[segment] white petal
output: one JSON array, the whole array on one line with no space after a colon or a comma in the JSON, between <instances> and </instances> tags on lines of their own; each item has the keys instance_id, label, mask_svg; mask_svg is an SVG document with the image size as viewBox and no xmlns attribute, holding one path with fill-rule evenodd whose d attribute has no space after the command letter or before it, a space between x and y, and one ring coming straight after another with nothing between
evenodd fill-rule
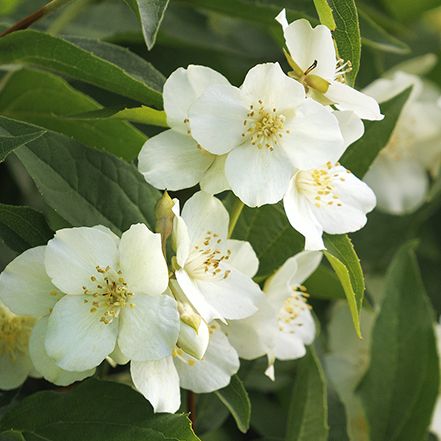
<instances>
[{"instance_id":1,"label":"white petal","mask_svg":"<svg viewBox=\"0 0 441 441\"><path fill-rule=\"evenodd\" d=\"M182 211L182 217L187 225L191 246L195 245L206 236L209 231L218 235L221 240L225 241L227 236L229 219L228 213L221 201L208 193L201 191L196 193L186 202Z\"/></svg>"},{"instance_id":2,"label":"white petal","mask_svg":"<svg viewBox=\"0 0 441 441\"><path fill-rule=\"evenodd\" d=\"M331 158L338 157L343 153L345 146L338 122L335 116L323 106L310 98L307 98L304 103L297 111L295 117L286 120L285 127L291 132L284 134L280 142L283 147L290 158L293 166L304 170L320 166L328 162Z\"/></svg>"},{"instance_id":3,"label":"white petal","mask_svg":"<svg viewBox=\"0 0 441 441\"><path fill-rule=\"evenodd\" d=\"M205 150L217 155L222 155L230 151L242 142L242 134L244 131L244 122L250 109L242 102L242 94L239 89L232 86L219 85L208 88L195 102L189 109L189 116L192 135Z\"/></svg>"},{"instance_id":4,"label":"white petal","mask_svg":"<svg viewBox=\"0 0 441 441\"><path fill-rule=\"evenodd\" d=\"M211 165L206 171L200 181L200 186L202 190L208 193L212 194L216 194L226 190L230 190L230 186L226 178L225 173L225 162L228 155L226 153L225 155L215 156L215 159Z\"/></svg>"},{"instance_id":5,"label":"white petal","mask_svg":"<svg viewBox=\"0 0 441 441\"><path fill-rule=\"evenodd\" d=\"M320 250L325 249L325 247L322 239L323 229L312 212L309 201L297 190L295 181L296 179L296 175L291 179L289 188L283 200L286 214L291 225L305 237L305 250Z\"/></svg>"},{"instance_id":6,"label":"white petal","mask_svg":"<svg viewBox=\"0 0 441 441\"><path fill-rule=\"evenodd\" d=\"M377 101L373 98L345 84L334 81L332 81L325 95L329 99L334 102L339 110L350 110L357 114L361 119L376 120L381 120L385 117L381 113Z\"/></svg>"},{"instance_id":7,"label":"white petal","mask_svg":"<svg viewBox=\"0 0 441 441\"><path fill-rule=\"evenodd\" d=\"M52 313L49 317L49 323L45 343L45 347L49 357L54 359L57 365L65 370L81 372L96 367L114 350L118 331L118 320L114 320L109 324L99 321L105 311L101 308L94 312L90 312L90 303L84 304L85 296L65 296L56 304Z\"/></svg>"},{"instance_id":8,"label":"white petal","mask_svg":"<svg viewBox=\"0 0 441 441\"><path fill-rule=\"evenodd\" d=\"M32 248L24 252L13 260L0 275L0 300L17 315L25 315L37 318L49 314L59 298L63 295L55 285L53 285L45 270L44 261L45 246Z\"/></svg>"},{"instance_id":9,"label":"white petal","mask_svg":"<svg viewBox=\"0 0 441 441\"><path fill-rule=\"evenodd\" d=\"M184 266L189 254L190 248L190 240L187 226L184 220L180 215L179 205L179 201L176 199L174 199L174 205L172 210L175 215L173 222L173 247L176 252L176 259L179 266L182 267Z\"/></svg>"},{"instance_id":10,"label":"white petal","mask_svg":"<svg viewBox=\"0 0 441 441\"><path fill-rule=\"evenodd\" d=\"M308 21L304 19L293 21L284 31L286 44L293 59L304 72L317 60L317 67L310 73L320 76L328 81L334 79L336 63L336 57L334 45L330 30L325 25L318 25L313 29Z\"/></svg>"},{"instance_id":11,"label":"white petal","mask_svg":"<svg viewBox=\"0 0 441 441\"><path fill-rule=\"evenodd\" d=\"M172 357L167 357L160 360L154 361L141 362L131 361L131 374L134 385L149 401L152 405L155 412L163 412L174 413L180 408L180 398L179 377L175 368Z\"/></svg>"},{"instance_id":12,"label":"white petal","mask_svg":"<svg viewBox=\"0 0 441 441\"><path fill-rule=\"evenodd\" d=\"M257 305L264 296L258 285L249 277L229 265L222 266L222 271L229 270L228 276L219 281L210 281L210 278L194 281L207 302L211 306L217 310L225 319L239 319L247 317L251 315L257 311Z\"/></svg>"},{"instance_id":13,"label":"white petal","mask_svg":"<svg viewBox=\"0 0 441 441\"><path fill-rule=\"evenodd\" d=\"M286 11L284 8L275 18L281 25L284 31L287 26L288 28L288 22L286 16Z\"/></svg>"},{"instance_id":14,"label":"white petal","mask_svg":"<svg viewBox=\"0 0 441 441\"><path fill-rule=\"evenodd\" d=\"M388 213L399 215L413 212L423 204L428 193L429 182L427 174L421 164L414 160L405 159L401 160L390 159L383 155L379 155L364 178L367 184L371 186L377 197L377 207Z\"/></svg>"},{"instance_id":15,"label":"white petal","mask_svg":"<svg viewBox=\"0 0 441 441\"><path fill-rule=\"evenodd\" d=\"M247 205L253 207L265 204L277 203L283 196L286 191L291 176L292 166L290 160L283 148L277 148L272 151L265 147L261 149L258 148L250 142L247 142L234 149L227 157L225 167L225 174L233 192Z\"/></svg>"},{"instance_id":16,"label":"white petal","mask_svg":"<svg viewBox=\"0 0 441 441\"><path fill-rule=\"evenodd\" d=\"M23 384L29 375L33 370L33 365L28 352L19 355L14 363L12 363L11 358L9 354L0 354L0 389L5 390L10 390L15 389Z\"/></svg>"},{"instance_id":17,"label":"white petal","mask_svg":"<svg viewBox=\"0 0 441 441\"><path fill-rule=\"evenodd\" d=\"M108 362L110 357L114 364L124 365L128 363L131 359L129 358L123 354L119 346L118 342L117 342L113 351L107 358Z\"/></svg>"},{"instance_id":18,"label":"white petal","mask_svg":"<svg viewBox=\"0 0 441 441\"><path fill-rule=\"evenodd\" d=\"M47 272L56 286L66 294L83 294L83 286L90 290L94 289L95 285L91 280L91 276L96 275L96 266L117 268L119 255L115 242L114 235L109 229L107 234L104 230L93 228L82 227L80 228L70 228L57 231L54 239L50 240L46 248L45 257L45 264Z\"/></svg>"},{"instance_id":19,"label":"white petal","mask_svg":"<svg viewBox=\"0 0 441 441\"><path fill-rule=\"evenodd\" d=\"M187 69L180 68L173 72L167 80L164 86L164 108L167 115L167 121L170 127L187 131L188 126L183 122L187 117L187 113L190 106L200 95L205 89L213 85L220 84L229 84L228 80L219 73L207 67L203 66L190 65Z\"/></svg>"},{"instance_id":20,"label":"white petal","mask_svg":"<svg viewBox=\"0 0 441 441\"><path fill-rule=\"evenodd\" d=\"M182 134L173 130L167 130L147 140L139 154L139 158L138 168L148 182L155 187L160 189L177 190L194 186L201 180L205 172L213 162L215 156L210 153L201 151L197 146L198 144L189 134Z\"/></svg>"},{"instance_id":21,"label":"white petal","mask_svg":"<svg viewBox=\"0 0 441 441\"><path fill-rule=\"evenodd\" d=\"M188 354L198 359L202 359L206 351L209 341L209 332L208 327L204 320L201 319L197 332L193 326L190 326L181 320L180 323L180 329L178 343L177 341L178 346Z\"/></svg>"},{"instance_id":22,"label":"white petal","mask_svg":"<svg viewBox=\"0 0 441 441\"><path fill-rule=\"evenodd\" d=\"M143 224L135 224L130 227L130 229L123 233L121 239L119 247L120 257L120 266L123 276L128 285L129 291L133 293L145 293L151 295L159 295L164 292L168 284L168 271L161 247L161 234L153 233Z\"/></svg>"},{"instance_id":23,"label":"white petal","mask_svg":"<svg viewBox=\"0 0 441 441\"><path fill-rule=\"evenodd\" d=\"M30 354L35 367L45 379L59 386L65 386L81 380L94 374L95 368L81 372L67 371L55 365L55 361L49 357L46 351L44 343L47 331L48 321L48 317L43 317L35 326L31 334L29 345Z\"/></svg>"},{"instance_id":24,"label":"white petal","mask_svg":"<svg viewBox=\"0 0 441 441\"><path fill-rule=\"evenodd\" d=\"M120 328L118 338L118 344L124 355L133 360L138 361L143 361L158 360L168 356L172 353L178 338L179 328L179 316L175 300L166 295L152 297L144 294L133 295L134 308L127 306L122 309L120 315Z\"/></svg>"},{"instance_id":25,"label":"white petal","mask_svg":"<svg viewBox=\"0 0 441 441\"><path fill-rule=\"evenodd\" d=\"M239 365L239 359L237 354L222 331L215 325L211 325L212 332L211 339L204 357L202 360L196 360L184 353L181 357L175 357L174 360L180 379L181 387L191 390L197 393L202 393L211 392L229 385L231 375L237 372Z\"/></svg>"},{"instance_id":26,"label":"white petal","mask_svg":"<svg viewBox=\"0 0 441 441\"><path fill-rule=\"evenodd\" d=\"M229 264L238 270L245 274L251 278L256 274L259 266L259 261L255 252L250 243L245 241L227 239L227 247L231 252L229 260Z\"/></svg>"},{"instance_id":27,"label":"white petal","mask_svg":"<svg viewBox=\"0 0 441 441\"><path fill-rule=\"evenodd\" d=\"M269 352L276 342L276 337L278 333L278 324L276 312L269 303L264 300L259 305L259 310L251 316L241 320L230 320L228 326L221 325L223 330L227 335L230 342L237 351L240 357L249 360L257 358Z\"/></svg>"},{"instance_id":28,"label":"white petal","mask_svg":"<svg viewBox=\"0 0 441 441\"><path fill-rule=\"evenodd\" d=\"M344 147L346 148L354 142L363 136L364 132L364 125L360 118L352 111L334 111L333 114L338 119L339 125L344 141ZM334 158L329 161L336 162L339 158Z\"/></svg>"}]
</instances>

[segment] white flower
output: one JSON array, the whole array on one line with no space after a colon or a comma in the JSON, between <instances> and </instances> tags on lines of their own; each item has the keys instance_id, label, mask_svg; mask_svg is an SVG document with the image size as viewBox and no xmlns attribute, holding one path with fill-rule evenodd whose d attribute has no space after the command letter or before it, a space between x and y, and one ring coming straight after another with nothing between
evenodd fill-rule
<instances>
[{"instance_id":1,"label":"white flower","mask_svg":"<svg viewBox=\"0 0 441 441\"><path fill-rule=\"evenodd\" d=\"M190 390L196 393L206 393L215 391L228 385L231 377L239 369L239 360L238 355L216 323L211 323L210 328L210 342L204 357L201 361L183 352L180 348L176 348L172 356L157 361L143 362L131 362L131 374L135 386L150 402L154 408L155 412L176 412L180 406L180 387Z\"/></svg>"},{"instance_id":2,"label":"white flower","mask_svg":"<svg viewBox=\"0 0 441 441\"><path fill-rule=\"evenodd\" d=\"M18 334L20 328L15 328L17 332L17 339L23 339L29 342L29 353L25 358L30 356L35 370L47 380L61 386L65 386L74 382L79 381L93 374L96 369L91 369L80 372L67 371L55 365L55 361L48 357L44 344L46 333L48 317L56 303L64 295L51 281L45 270L44 261L45 245L27 250L11 262L0 276L0 299L14 312L24 319L18 317L14 322L24 320L24 324L28 327L28 332L32 328L30 335ZM23 373L19 368L9 377L13 382Z\"/></svg>"},{"instance_id":3,"label":"white flower","mask_svg":"<svg viewBox=\"0 0 441 441\"><path fill-rule=\"evenodd\" d=\"M430 426L430 432L434 434L438 437L438 440L441 439L441 394L439 394L437 400L433 414L432 419ZM437 322L434 327L435 334L437 342L438 357L441 357L441 325Z\"/></svg>"},{"instance_id":4,"label":"white flower","mask_svg":"<svg viewBox=\"0 0 441 441\"><path fill-rule=\"evenodd\" d=\"M209 153L195 141L191 135L187 112L190 106L206 88L216 84L229 85L228 80L220 74L207 67L190 65L187 69L180 68L173 72L164 85L164 107L167 117L167 122L171 128L147 140L139 155L139 169L149 183L160 189L177 190L193 186L201 181L201 188L213 194L218 193L229 188L224 175L223 168L224 158Z\"/></svg>"},{"instance_id":5,"label":"white flower","mask_svg":"<svg viewBox=\"0 0 441 441\"><path fill-rule=\"evenodd\" d=\"M364 226L367 220L366 213L370 212L375 206L376 200L374 192L364 183L338 163L333 164L329 161L326 165L308 170L300 170L296 172L290 182L289 188L284 197L284 205L287 216L292 226L305 237L305 250L318 250L325 249L322 237L323 232L331 234L342 234L359 230Z\"/></svg>"},{"instance_id":6,"label":"white flower","mask_svg":"<svg viewBox=\"0 0 441 441\"><path fill-rule=\"evenodd\" d=\"M316 330L315 323L305 299L307 295L301 285L316 269L322 257L322 253L313 251L304 251L288 259L266 283L264 289L267 298L259 305L259 311L250 317L240 320L229 321L229 326L221 325L224 331L241 358L253 359L264 355L268 355L269 365L266 374L274 381L274 370L273 366L275 359L286 360L299 358L304 356L306 352L305 346L313 342Z\"/></svg>"},{"instance_id":7,"label":"white flower","mask_svg":"<svg viewBox=\"0 0 441 441\"><path fill-rule=\"evenodd\" d=\"M366 90L380 102L388 100L413 84L413 90L403 109L389 142L379 154L364 178L376 193L378 207L385 212L397 215L411 213L423 204L429 191L429 171L433 177L437 176L441 163L441 110L435 101L441 94L424 85L419 77L398 71L391 79L380 79L373 82Z\"/></svg>"},{"instance_id":8,"label":"white flower","mask_svg":"<svg viewBox=\"0 0 441 441\"><path fill-rule=\"evenodd\" d=\"M35 370L29 354L28 345L31 331L37 319L27 316L18 316L14 314L4 305L0 301L0 389L7 390L15 389L25 382L28 376L38 377L40 375Z\"/></svg>"},{"instance_id":9,"label":"white flower","mask_svg":"<svg viewBox=\"0 0 441 441\"><path fill-rule=\"evenodd\" d=\"M333 38L329 28L321 24L313 28L307 20L301 19L288 24L286 18L285 9L275 18L283 27L287 47L290 53L288 60L294 70L288 74L301 83L305 88L307 95L324 104L335 104L339 110L350 110L356 113L360 118L372 120L381 120L383 116L375 99L360 92L343 83L343 74L349 70L344 68L350 65L350 61L343 64L343 60L337 60Z\"/></svg>"},{"instance_id":10,"label":"white flower","mask_svg":"<svg viewBox=\"0 0 441 441\"><path fill-rule=\"evenodd\" d=\"M278 64L269 63L258 65L249 71L240 89L229 85L216 85L206 89L189 109L189 116L192 135L203 148L216 155L227 155L225 161L225 175L229 185L235 194L247 205L254 206L278 202L286 191L293 167L306 169L320 165L336 155L341 155L344 149L343 142L337 119L326 108L309 98L305 98L305 91L301 84L285 75Z\"/></svg>"},{"instance_id":11,"label":"white flower","mask_svg":"<svg viewBox=\"0 0 441 441\"><path fill-rule=\"evenodd\" d=\"M179 317L174 299L167 295L160 295L166 290L168 282L168 269L161 250L160 234L151 233L144 224L136 224L122 234L121 240L106 228L76 228L59 230L46 247L45 268L55 286L66 294L55 305L48 321L45 347L50 358L54 359L59 367L67 370L81 371L95 367L117 348L128 359L140 361L160 359L171 354L177 340L179 329Z\"/></svg>"},{"instance_id":12,"label":"white flower","mask_svg":"<svg viewBox=\"0 0 441 441\"><path fill-rule=\"evenodd\" d=\"M173 209L175 214L174 223L174 239L176 251L176 256L173 260L176 278L183 293L188 301L207 323L216 318L223 319L237 319L246 317L257 311L256 305L263 296L259 286L246 274L240 269L230 264L230 258L236 254L240 255L244 266L249 266L257 270L258 260L249 243L227 239L227 234L229 218L228 213L222 203L214 197L204 192L198 192L187 201L180 216L178 201Z\"/></svg>"}]
</instances>

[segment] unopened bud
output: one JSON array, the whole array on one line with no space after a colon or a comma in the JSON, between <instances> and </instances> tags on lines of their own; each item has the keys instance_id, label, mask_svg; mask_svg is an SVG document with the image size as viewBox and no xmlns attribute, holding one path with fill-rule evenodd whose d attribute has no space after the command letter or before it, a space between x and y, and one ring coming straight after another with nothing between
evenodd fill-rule
<instances>
[{"instance_id":1,"label":"unopened bud","mask_svg":"<svg viewBox=\"0 0 441 441\"><path fill-rule=\"evenodd\" d=\"M174 203L168 194L166 190L165 190L162 197L156 204L154 209L154 213L156 218L155 231L161 234L162 248L165 256L166 240L171 234L173 230L173 222L174 214L172 210Z\"/></svg>"},{"instance_id":2,"label":"unopened bud","mask_svg":"<svg viewBox=\"0 0 441 441\"><path fill-rule=\"evenodd\" d=\"M209 331L206 322L199 317L199 326L195 329L196 320L184 321L181 315L180 327L180 331L177 344L182 350L198 359L202 359L206 351L209 341Z\"/></svg>"}]
</instances>

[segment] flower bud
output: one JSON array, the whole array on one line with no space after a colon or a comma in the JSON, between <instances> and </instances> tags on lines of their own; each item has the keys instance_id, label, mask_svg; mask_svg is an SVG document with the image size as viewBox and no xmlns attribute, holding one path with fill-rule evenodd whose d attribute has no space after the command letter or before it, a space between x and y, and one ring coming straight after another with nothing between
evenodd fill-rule
<instances>
[{"instance_id":1,"label":"flower bud","mask_svg":"<svg viewBox=\"0 0 441 441\"><path fill-rule=\"evenodd\" d=\"M180 327L180 331L177 344L182 350L198 359L202 359L209 343L209 331L206 322L198 315L195 313L193 314L199 318L199 324L197 328L195 328L197 320L189 319L188 316L181 316Z\"/></svg>"},{"instance_id":2,"label":"flower bud","mask_svg":"<svg viewBox=\"0 0 441 441\"><path fill-rule=\"evenodd\" d=\"M156 204L154 209L154 213L156 218L155 229L156 232L161 234L161 238L163 254L165 255L166 241L171 234L173 230L173 222L174 214L172 210L174 203L168 194L166 190L165 190L163 195Z\"/></svg>"}]
</instances>

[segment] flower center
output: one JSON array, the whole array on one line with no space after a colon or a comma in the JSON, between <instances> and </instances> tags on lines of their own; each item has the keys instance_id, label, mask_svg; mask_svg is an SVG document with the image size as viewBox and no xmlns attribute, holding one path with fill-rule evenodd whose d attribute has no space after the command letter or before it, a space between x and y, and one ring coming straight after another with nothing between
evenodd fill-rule
<instances>
[{"instance_id":1,"label":"flower center","mask_svg":"<svg viewBox=\"0 0 441 441\"><path fill-rule=\"evenodd\" d=\"M343 59L338 59L340 60L337 60L335 73L334 80L338 82L345 83L345 79L344 75L352 71L352 64L348 59L345 63Z\"/></svg>"},{"instance_id":2,"label":"flower center","mask_svg":"<svg viewBox=\"0 0 441 441\"><path fill-rule=\"evenodd\" d=\"M250 111L247 115L247 119L244 120L244 126L247 127L246 132L242 133L242 137L249 141L261 150L264 146L271 151L274 151L279 139L283 137L284 133L291 133L287 130L283 131L286 118L283 114L278 114L276 108L274 108L270 111L267 110L263 104L263 100L258 100L258 106L250 105Z\"/></svg>"},{"instance_id":3,"label":"flower center","mask_svg":"<svg viewBox=\"0 0 441 441\"><path fill-rule=\"evenodd\" d=\"M97 311L102 315L100 321L107 325L119 316L120 310L128 304L132 308L136 305L130 301L133 293L128 292L128 288L121 271L117 272L109 266L106 267L96 266L97 275L91 276L91 281L96 283L96 288L93 293L84 286L83 287L84 294L89 298L84 299L84 304L91 302L93 306L90 310L90 313L96 313Z\"/></svg>"},{"instance_id":4,"label":"flower center","mask_svg":"<svg viewBox=\"0 0 441 441\"><path fill-rule=\"evenodd\" d=\"M300 286L299 289L301 292L297 292L297 287L292 288L294 292L284 303L284 304L278 313L277 317L279 324L279 330L291 333L295 333L295 327L303 326L303 322L299 320L300 311L308 308L312 310L311 306L306 303L306 298L310 296L305 292L306 290L305 286Z\"/></svg>"},{"instance_id":5,"label":"flower center","mask_svg":"<svg viewBox=\"0 0 441 441\"><path fill-rule=\"evenodd\" d=\"M26 353L31 330L37 320L30 317L24 316L9 316L2 310L0 310L0 355L9 355L12 363L16 363L17 357Z\"/></svg>"},{"instance_id":6,"label":"flower center","mask_svg":"<svg viewBox=\"0 0 441 441\"><path fill-rule=\"evenodd\" d=\"M231 252L229 249L223 254L217 247L222 241L219 237L219 235L208 231L204 239L198 242L198 244L191 249L187 261L185 265L185 269L192 278L201 279L205 279L209 277L217 281L224 279L226 279L231 271L220 268L222 262L229 259Z\"/></svg>"},{"instance_id":7,"label":"flower center","mask_svg":"<svg viewBox=\"0 0 441 441\"><path fill-rule=\"evenodd\" d=\"M334 168L330 161L324 166L316 169L303 171L298 172L296 179L296 186L299 192L305 196L318 207L325 206L333 206L335 201L337 206L342 206L341 202L336 202L339 198L335 191L335 185L333 185L334 180L345 181L344 173L352 173L342 167L338 170L331 170ZM336 162L335 167L339 166L340 164Z\"/></svg>"}]
</instances>

